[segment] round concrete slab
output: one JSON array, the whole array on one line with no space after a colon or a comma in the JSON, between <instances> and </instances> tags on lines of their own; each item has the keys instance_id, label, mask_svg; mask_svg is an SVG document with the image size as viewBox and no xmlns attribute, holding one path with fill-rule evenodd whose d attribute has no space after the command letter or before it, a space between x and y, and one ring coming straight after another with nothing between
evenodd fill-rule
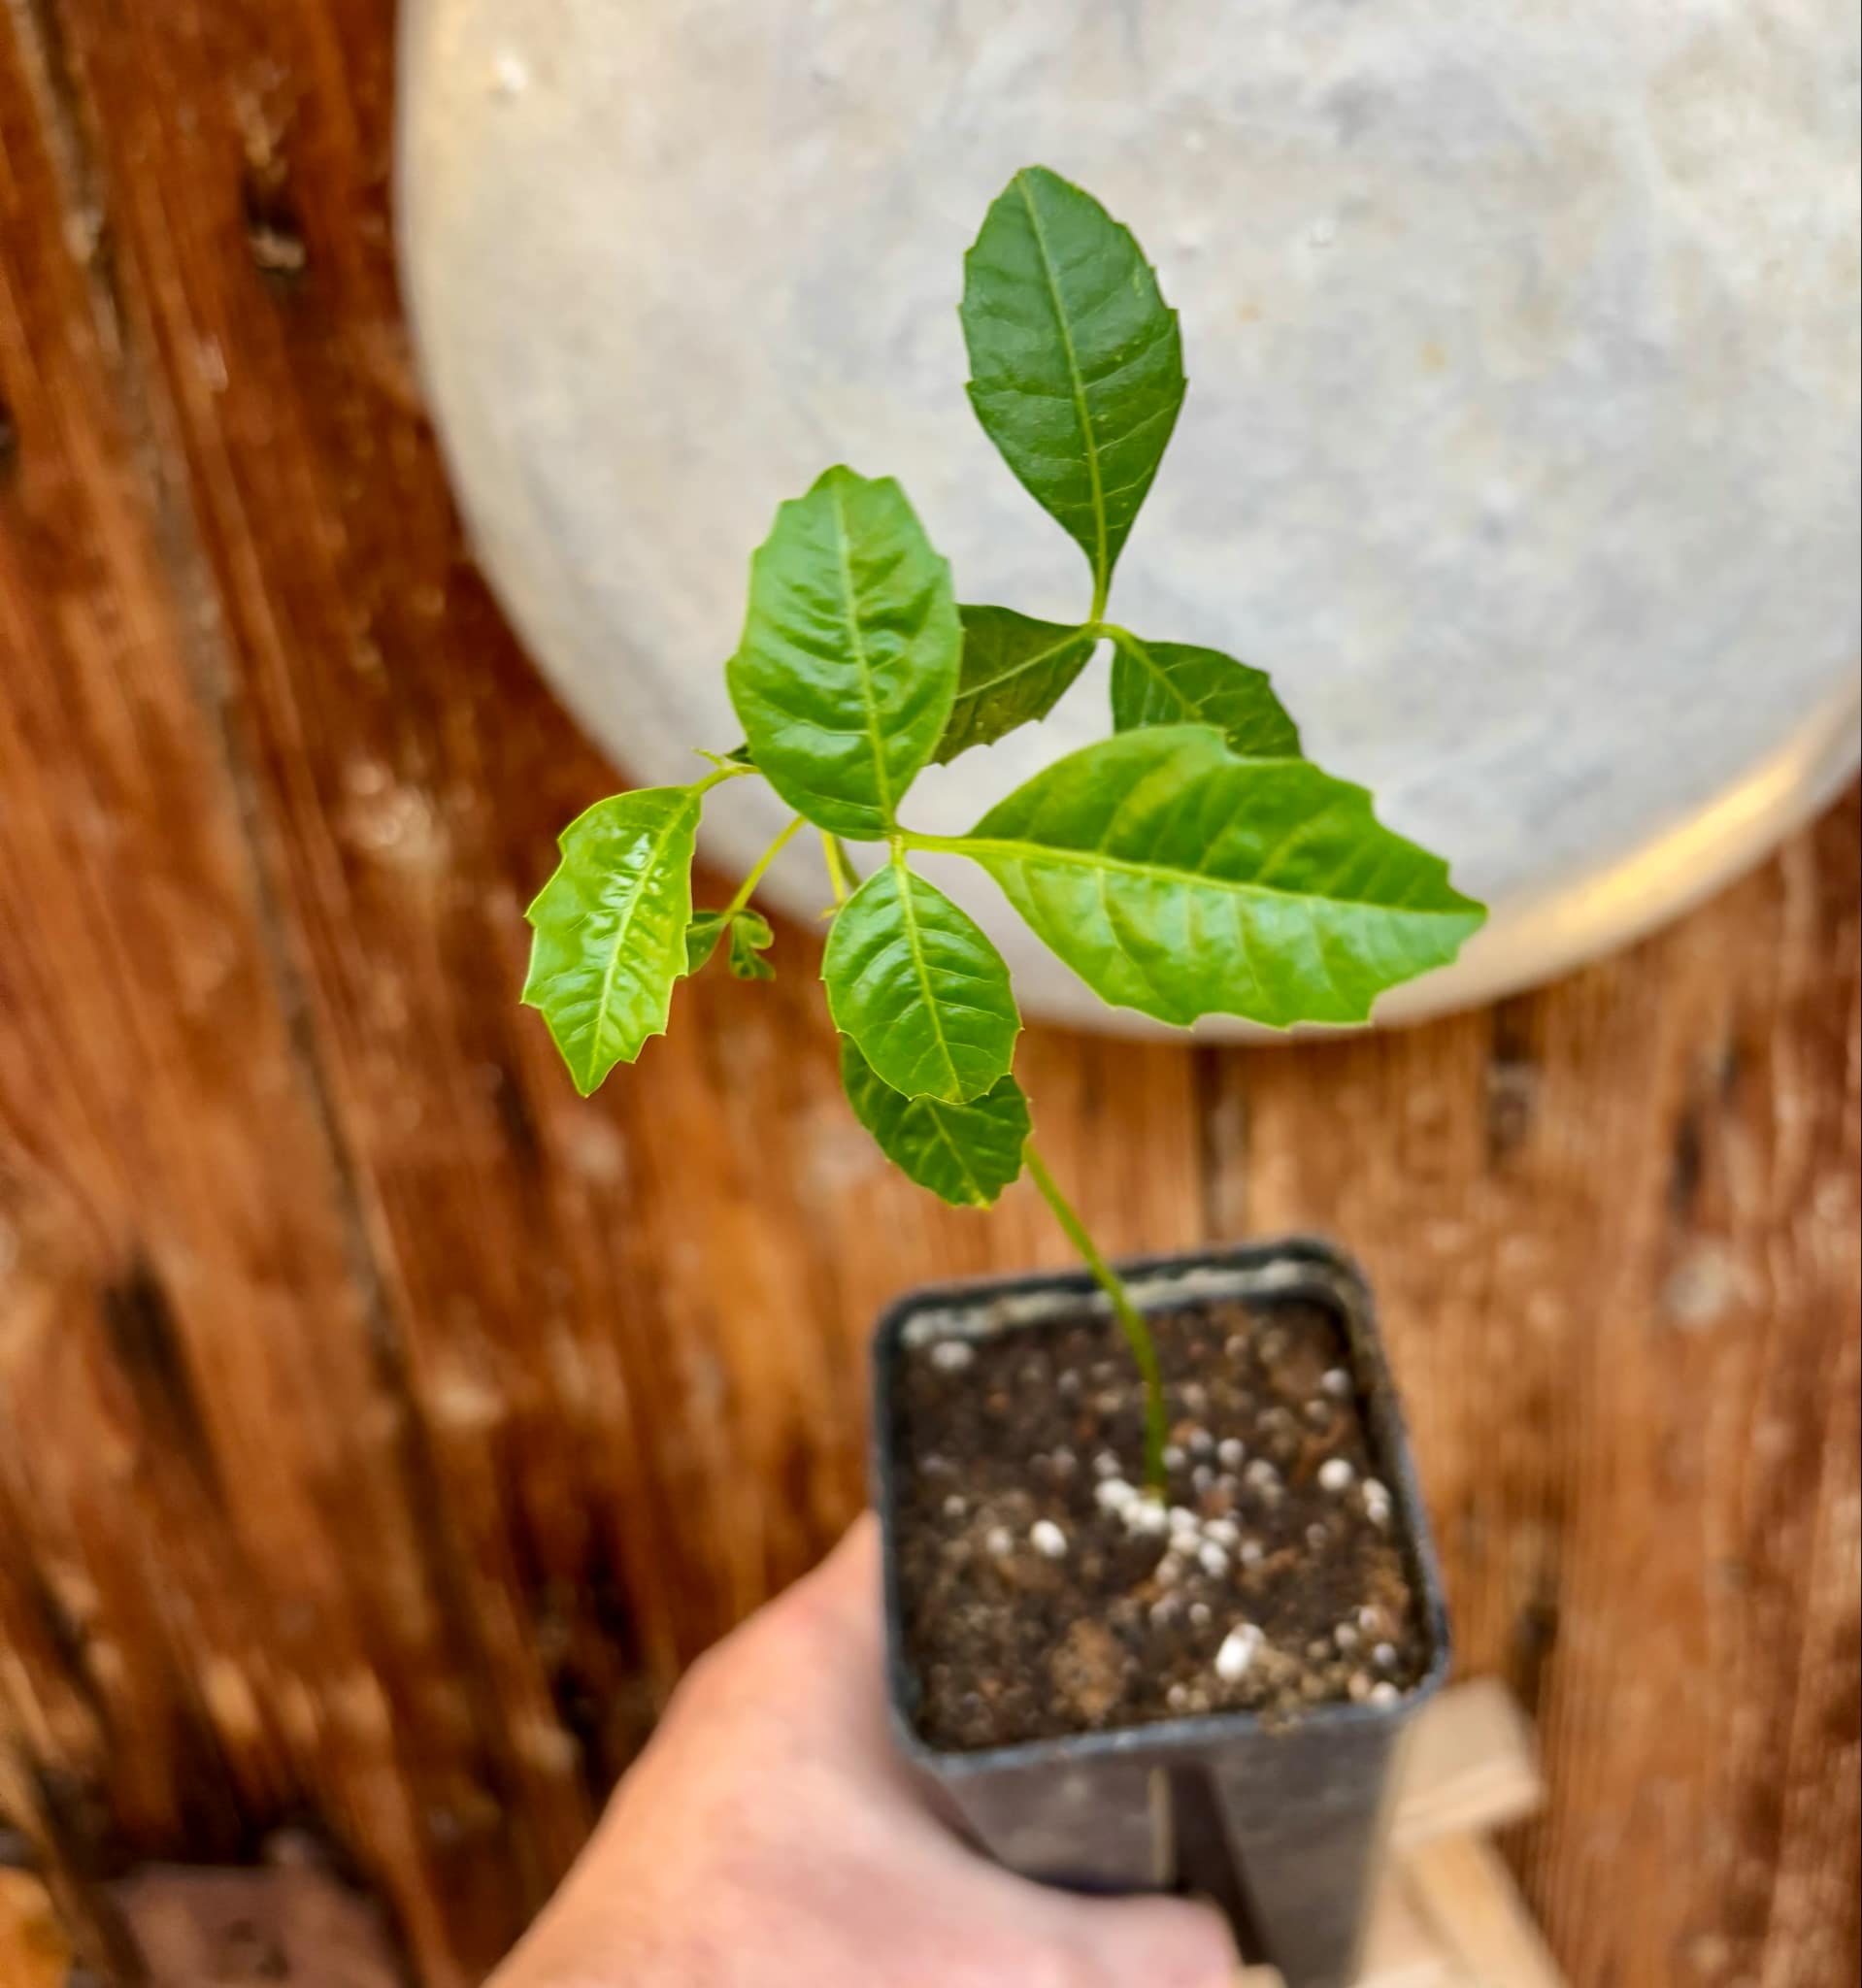
<instances>
[{"instance_id":1,"label":"round concrete slab","mask_svg":"<svg viewBox=\"0 0 1862 1988\"><path fill-rule=\"evenodd\" d=\"M405 271L428 384L481 557L546 673L633 780L687 779L690 747L736 742L719 666L740 626L747 558L776 506L834 459L901 477L970 599L1077 617L1088 595L1076 551L1014 484L968 415L956 303L962 250L1008 175L1037 159L1084 182L1139 233L1182 316L1192 390L1177 442L1120 567L1114 613L1155 638L1212 642L1272 671L1319 762L1375 787L1385 818L1452 856L1457 882L1490 899L1494 919L1458 966L1388 998L1380 1018L1413 1017L1543 978L1660 920L1760 854L1837 784L1857 757L1857 19L1846 4L1443 7L1431 0L1180 0L1168 8L1046 0L750 9L717 0L412 0L404 19L402 201ZM926 778L912 806L925 827L957 828L1038 763L1105 731L1103 662L1045 726ZM955 888L1005 944L1032 1012L1117 1024L1028 937L985 880L957 873ZM781 805L747 781L719 796L705 835L711 860L743 867L781 822ZM799 845L772 886L801 915L824 901L819 860Z\"/></svg>"}]
</instances>

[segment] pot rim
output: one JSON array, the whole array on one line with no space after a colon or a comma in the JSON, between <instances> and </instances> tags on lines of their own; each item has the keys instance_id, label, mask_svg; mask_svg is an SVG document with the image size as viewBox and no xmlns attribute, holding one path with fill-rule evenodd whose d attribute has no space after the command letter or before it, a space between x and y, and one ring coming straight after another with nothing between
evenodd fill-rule
<instances>
[{"instance_id":1,"label":"pot rim","mask_svg":"<svg viewBox=\"0 0 1862 1988\"><path fill-rule=\"evenodd\" d=\"M897 1298L881 1316L872 1342L871 1490L881 1523L887 1711L895 1741L910 1762L943 1780L1096 1759L1144 1758L1165 1765L1228 1747L1257 1736L1336 1732L1340 1738L1407 1724L1443 1686L1452 1666L1453 1650L1438 1561L1401 1410L1389 1373L1369 1283L1352 1256L1326 1239L1305 1235L1122 1260L1118 1266L1142 1310L1157 1310L1193 1296L1317 1297L1338 1311L1350 1344L1354 1379L1380 1476L1390 1490L1432 1651L1422 1679L1391 1706L1335 1703L1315 1706L1293 1721L1268 1720L1252 1710L1223 1711L971 1750L940 1749L922 1737L911 1716L912 1674L904 1647L902 1580L897 1548L897 1505L903 1462L894 1442L892 1392L908 1326L927 1314L1026 1299L1030 1315L995 1326L1009 1331L1038 1324L1047 1299L1056 1313L1081 1300L1100 1309L1106 1302L1088 1271L1080 1269L955 1279L915 1287Z\"/></svg>"}]
</instances>

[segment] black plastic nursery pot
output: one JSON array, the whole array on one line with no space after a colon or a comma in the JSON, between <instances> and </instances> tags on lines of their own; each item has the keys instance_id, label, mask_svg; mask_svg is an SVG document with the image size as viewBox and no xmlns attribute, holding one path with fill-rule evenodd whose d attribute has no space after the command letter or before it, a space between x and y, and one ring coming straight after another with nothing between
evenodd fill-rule
<instances>
[{"instance_id":1,"label":"black plastic nursery pot","mask_svg":"<svg viewBox=\"0 0 1862 1988\"><path fill-rule=\"evenodd\" d=\"M902 1403L908 1363L927 1349L957 1342L971 1349L940 1361L953 1370L977 1349L1029 1348L1107 1308L1085 1272L927 1288L906 1296L881 1320L875 1344L874 1486L884 1536L889 1694L898 1742L912 1763L940 1786L980 1846L1008 1868L1044 1882L1096 1892L1187 1891L1215 1899L1230 1915L1247 1959L1277 1965L1290 1988L1343 1988L1353 1979L1377 1879L1400 1746L1411 1721L1446 1675L1451 1647L1437 1565L1366 1282L1348 1258L1321 1242L1292 1241L1143 1262L1124 1269L1138 1307L1157 1321L1208 1305L1241 1306L1262 1333L1288 1308L1321 1309L1335 1323L1361 1431L1380 1487L1379 1514L1406 1573L1413 1604L1414 1661L1401 1690L1385 1683L1369 1703L1344 1700L1264 1711L1225 1709L974 1748L936 1743L923 1730L924 1685L913 1650L900 1527L924 1459L910 1453Z\"/></svg>"}]
</instances>

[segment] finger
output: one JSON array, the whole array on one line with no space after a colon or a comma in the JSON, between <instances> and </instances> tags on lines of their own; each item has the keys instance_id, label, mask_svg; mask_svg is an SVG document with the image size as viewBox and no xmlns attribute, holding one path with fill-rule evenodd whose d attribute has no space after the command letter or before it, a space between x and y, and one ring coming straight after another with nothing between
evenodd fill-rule
<instances>
[{"instance_id":1,"label":"finger","mask_svg":"<svg viewBox=\"0 0 1862 1988\"><path fill-rule=\"evenodd\" d=\"M1230 1988L1247 1979L1230 1928L1219 1912L1207 1905L1170 1899L1076 1902L1073 1907L1072 1937L1110 1987L1143 1980L1148 1988Z\"/></svg>"},{"instance_id":2,"label":"finger","mask_svg":"<svg viewBox=\"0 0 1862 1988\"><path fill-rule=\"evenodd\" d=\"M877 1658L882 1645L882 1600L881 1592L881 1545L878 1519L869 1511L858 1517L825 1560L790 1591L786 1600L818 1611L842 1640L848 1661L862 1661L870 1653Z\"/></svg>"}]
</instances>

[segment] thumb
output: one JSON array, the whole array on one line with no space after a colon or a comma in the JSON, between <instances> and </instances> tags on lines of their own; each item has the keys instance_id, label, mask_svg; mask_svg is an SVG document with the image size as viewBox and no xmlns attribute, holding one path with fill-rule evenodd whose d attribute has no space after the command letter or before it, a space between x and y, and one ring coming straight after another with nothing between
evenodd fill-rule
<instances>
[{"instance_id":1,"label":"thumb","mask_svg":"<svg viewBox=\"0 0 1862 1988\"><path fill-rule=\"evenodd\" d=\"M903 1770L893 1762L885 1705L881 1558L877 1524L870 1515L861 1518L824 1562L757 1613L692 1669L674 1709L748 1722L782 1742L783 1749L885 1785L903 1781Z\"/></svg>"}]
</instances>

